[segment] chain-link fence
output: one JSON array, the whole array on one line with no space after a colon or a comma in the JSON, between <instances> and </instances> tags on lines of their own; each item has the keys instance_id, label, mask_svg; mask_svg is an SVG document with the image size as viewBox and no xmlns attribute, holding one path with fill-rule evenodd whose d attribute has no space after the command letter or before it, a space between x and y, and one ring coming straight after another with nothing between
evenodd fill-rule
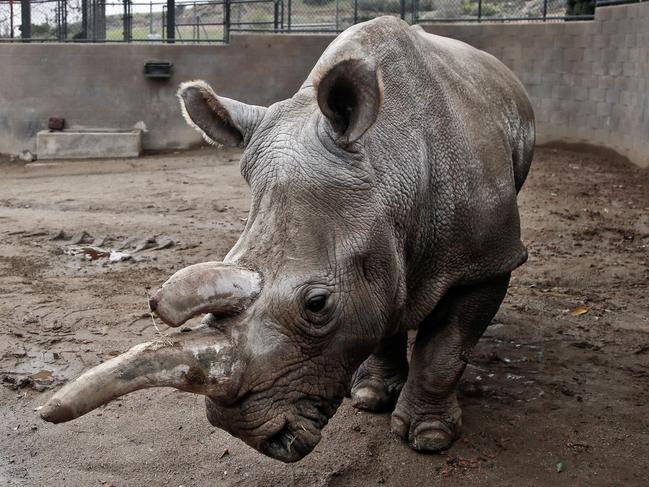
<instances>
[{"instance_id":1,"label":"chain-link fence","mask_svg":"<svg viewBox=\"0 0 649 487\"><path fill-rule=\"evenodd\" d=\"M315 32L330 31L339 32L354 24L384 15L391 15L400 16L411 23L415 23L416 17L411 0L404 2L400 0L233 0L231 6L231 31L266 31Z\"/></svg>"},{"instance_id":2,"label":"chain-link fence","mask_svg":"<svg viewBox=\"0 0 649 487\"><path fill-rule=\"evenodd\" d=\"M496 21L519 21L584 20L593 19L595 0L282 0L238 0L239 7L244 13L237 13L238 23L232 23L231 30L269 30L269 23L248 24L245 19L268 18L272 12L279 12L279 17L273 24L276 30L299 32L304 31L341 31L353 24L384 15L398 16L411 23L447 22ZM589 5L576 12L570 6L576 3ZM232 12L234 17L235 8L233 3Z\"/></svg>"},{"instance_id":3,"label":"chain-link fence","mask_svg":"<svg viewBox=\"0 0 649 487\"><path fill-rule=\"evenodd\" d=\"M225 0L179 0L172 2L161 0L140 1L136 0L0 0L0 41L10 41L109 42L222 42L227 40ZM170 3L173 7L171 16L168 10Z\"/></svg>"},{"instance_id":4,"label":"chain-link fence","mask_svg":"<svg viewBox=\"0 0 649 487\"><path fill-rule=\"evenodd\" d=\"M302 32L341 31L356 23L383 15L398 16L411 23L470 21L534 21L591 19L594 13L595 0L194 0L0 0L0 41L119 42L227 42L231 31ZM602 0L616 2L625 0Z\"/></svg>"},{"instance_id":5,"label":"chain-link fence","mask_svg":"<svg viewBox=\"0 0 649 487\"><path fill-rule=\"evenodd\" d=\"M284 3L280 0L231 0L229 3L229 22L230 30L241 31L261 30L264 31L283 31L287 29L283 22L285 18Z\"/></svg>"},{"instance_id":6,"label":"chain-link fence","mask_svg":"<svg viewBox=\"0 0 649 487\"><path fill-rule=\"evenodd\" d=\"M163 5L162 30L167 33L168 38L172 37L177 42L222 42L227 41L227 33L226 2L222 1L188 1L184 2L175 2L173 10L174 14L170 17L167 10L168 6ZM173 35L168 31L171 27L174 31ZM168 22L173 22L173 26L169 27Z\"/></svg>"},{"instance_id":7,"label":"chain-link fence","mask_svg":"<svg viewBox=\"0 0 649 487\"><path fill-rule=\"evenodd\" d=\"M503 21L562 20L570 16L568 12L568 2L564 0L529 0L525 1L505 0L457 0L451 1L429 0L418 0L417 17L417 22L464 21ZM584 17L586 19L592 18L594 11Z\"/></svg>"},{"instance_id":8,"label":"chain-link fence","mask_svg":"<svg viewBox=\"0 0 649 487\"><path fill-rule=\"evenodd\" d=\"M46 41L51 40L57 40L64 36L63 30L67 24L65 8L60 0L37 0L29 2L25 8L25 2L15 1L0 1L0 39L6 39L27 38Z\"/></svg>"}]
</instances>

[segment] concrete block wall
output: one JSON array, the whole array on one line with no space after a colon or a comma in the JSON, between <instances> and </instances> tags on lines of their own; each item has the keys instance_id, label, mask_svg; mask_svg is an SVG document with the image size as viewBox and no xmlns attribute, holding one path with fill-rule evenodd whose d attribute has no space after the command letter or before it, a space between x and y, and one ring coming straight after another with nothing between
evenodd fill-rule
<instances>
[{"instance_id":1,"label":"concrete block wall","mask_svg":"<svg viewBox=\"0 0 649 487\"><path fill-rule=\"evenodd\" d=\"M596 145L610 148L641 166L649 167L649 2L635 4L597 8L595 21L534 24L450 24L424 26L427 31L461 40L493 54L510 67L524 84L531 98L537 120L537 144L567 143Z\"/></svg>"},{"instance_id":2,"label":"concrete block wall","mask_svg":"<svg viewBox=\"0 0 649 487\"><path fill-rule=\"evenodd\" d=\"M210 83L219 94L254 104L266 105L291 96L301 85L309 71L333 37L301 35L238 35L227 45L98 44L0 44L0 153L17 154L25 150L36 152L36 132L47 128L48 116L64 117L67 124L92 128L130 129L140 121L146 128L142 140L144 150L181 149L202 143L202 138L183 120L175 94L181 82L202 78ZM144 78L144 63L149 60L165 60L173 63L173 75L168 81Z\"/></svg>"},{"instance_id":3,"label":"concrete block wall","mask_svg":"<svg viewBox=\"0 0 649 487\"><path fill-rule=\"evenodd\" d=\"M24 150L35 151L35 134L45 127L49 116L65 117L69 124L90 127L126 129L141 121L147 128L142 141L144 149L179 149L200 143L201 139L182 119L174 95L179 82L199 78L207 80L219 94L250 103L266 105L291 96L299 87L333 36L321 35L234 35L230 45L56 44L0 44L0 140L0 153L18 153ZM501 23L439 24L424 26L428 31L462 40L491 53L503 61L517 74L528 90L536 113L538 143L583 143L611 148L641 166L649 166L649 2L636 4L598 8L593 22L573 22L510 24ZM174 73L170 81L147 80L143 75L143 65L146 60L168 60L174 64Z\"/></svg>"}]
</instances>

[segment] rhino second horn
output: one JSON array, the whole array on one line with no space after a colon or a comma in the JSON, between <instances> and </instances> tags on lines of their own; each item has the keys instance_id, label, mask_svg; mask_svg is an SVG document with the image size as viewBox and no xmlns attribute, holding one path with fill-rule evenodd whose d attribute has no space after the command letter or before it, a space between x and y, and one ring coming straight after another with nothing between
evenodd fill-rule
<instances>
[{"instance_id":1,"label":"rhino second horn","mask_svg":"<svg viewBox=\"0 0 649 487\"><path fill-rule=\"evenodd\" d=\"M241 268L232 264L225 264L221 262L206 262L187 267L177 272L168 279L149 301L150 309L156 313L167 325L177 327L184 323L193 316L204 313L212 313L216 315L233 314L239 313L249 305L259 293L261 289L261 276L256 272Z\"/></svg>"},{"instance_id":2,"label":"rhino second horn","mask_svg":"<svg viewBox=\"0 0 649 487\"><path fill-rule=\"evenodd\" d=\"M155 387L173 387L184 391L217 397L227 393L232 374L234 359L231 346L223 339L214 340L213 331L206 327L194 330L190 335L184 333L176 338L170 336L163 342L153 342L136 345L127 352L116 357L85 372L78 378L62 387L41 409L40 416L46 421L57 423L69 421L85 414L121 396L140 389Z\"/></svg>"}]
</instances>

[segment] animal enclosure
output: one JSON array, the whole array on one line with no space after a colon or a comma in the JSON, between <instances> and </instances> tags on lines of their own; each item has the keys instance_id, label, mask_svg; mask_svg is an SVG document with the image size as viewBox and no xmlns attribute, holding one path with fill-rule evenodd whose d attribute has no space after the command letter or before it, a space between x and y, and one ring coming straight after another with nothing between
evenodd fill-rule
<instances>
[{"instance_id":1,"label":"animal enclosure","mask_svg":"<svg viewBox=\"0 0 649 487\"><path fill-rule=\"evenodd\" d=\"M433 69L419 69L417 54L427 50L376 30L387 38L344 37L321 55L340 27L357 22L362 2L295 1L151 2L140 11L136 2L32 1L33 11L55 3L53 21L33 22L20 10L22 29L4 27L0 2L0 55L10 69L0 70L0 415L0 485L342 486L519 485L645 485L649 459L649 301L649 3L598 7L592 19L576 22L590 2L523 2L547 21L550 5L581 12L565 22L509 22L521 2L448 2L443 24L421 12L440 12L440 2L371 1L376 10L423 24L414 29L390 16L371 24L394 23L414 38L434 39ZM106 134L132 134L141 159L49 160L34 140L69 136L74 150L89 132L105 143ZM410 357L409 385L436 375L455 387L467 359L469 364L457 388L464 424L460 425L454 393L429 387L399 398L409 416L395 428L394 415L360 411L358 384L369 377L389 392L368 397L385 410L404 379ZM507 296L474 351L454 341L478 313L504 296L502 275L515 268ZM380 354L398 336L398 367L358 369L354 359ZM535 112L537 146L529 177L520 194L515 194L526 174L534 136L530 102ZM496 282L500 293L478 301L460 299ZM242 150L204 146L201 134L210 141L251 148L239 166ZM502 61L517 78L493 58L463 45L422 31L465 41ZM331 417L349 382L344 366L357 373L338 412ZM207 395L184 394L166 387L115 397L154 384ZM429 304L416 299L418 289L431 290ZM142 341L151 344L123 357L122 353ZM168 282L156 291L173 272L199 262ZM423 341L438 351L422 359ZM471 275L476 258L489 268ZM404 329L421 322L419 336ZM96 370L104 382L86 380ZM424 159L431 164L404 171ZM89 145L101 156L102 143ZM506 79L508 90L493 88ZM411 449L439 451L434 456Z\"/></svg>"},{"instance_id":2,"label":"animal enclosure","mask_svg":"<svg viewBox=\"0 0 649 487\"><path fill-rule=\"evenodd\" d=\"M249 193L238 171L239 152L207 149L180 155L149 156L136 161L81 162L21 167L0 166L4 178L0 179L0 381L0 418L0 485L208 485L359 486L504 485L610 484L642 485L646 477L649 442L645 413L649 395L646 385L649 366L649 303L647 299L649 228L649 174L629 164L571 152L538 150L526 185L519 197L524 240L530 250L530 261L516 272L506 301L472 357L460 389L465 414L464 435L445 456L418 455L390 433L389 414L361 413L345 401L324 432L324 437L314 453L298 464L288 466L266 458L227 434L208 425L201 397L165 389L152 389L129 395L71 423L56 426L41 421L36 410L60 383L134 345L168 332L166 326L157 331L147 311L147 294L175 270L205 259L222 257L240 235L247 214ZM93 259L71 253L78 238L133 254L133 259L111 263L107 255Z\"/></svg>"}]
</instances>

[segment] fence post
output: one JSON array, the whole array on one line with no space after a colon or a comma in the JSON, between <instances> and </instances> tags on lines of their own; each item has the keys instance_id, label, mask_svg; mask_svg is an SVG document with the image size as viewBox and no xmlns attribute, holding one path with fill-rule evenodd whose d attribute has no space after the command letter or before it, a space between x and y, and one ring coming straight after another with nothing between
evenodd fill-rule
<instances>
[{"instance_id":1,"label":"fence post","mask_svg":"<svg viewBox=\"0 0 649 487\"><path fill-rule=\"evenodd\" d=\"M358 23L358 0L354 0L354 10L353 19L353 23L356 24Z\"/></svg>"},{"instance_id":2,"label":"fence post","mask_svg":"<svg viewBox=\"0 0 649 487\"><path fill-rule=\"evenodd\" d=\"M274 5L274 31L276 32L278 31L279 13L279 0L275 0Z\"/></svg>"},{"instance_id":3,"label":"fence post","mask_svg":"<svg viewBox=\"0 0 649 487\"><path fill-rule=\"evenodd\" d=\"M336 32L339 32L340 14L340 5L339 7L340 0L334 0L336 1L335 18L335 28Z\"/></svg>"},{"instance_id":4,"label":"fence post","mask_svg":"<svg viewBox=\"0 0 649 487\"><path fill-rule=\"evenodd\" d=\"M224 0L224 30L223 39L225 43L230 43L230 37L231 15L231 4L230 0Z\"/></svg>"},{"instance_id":5,"label":"fence post","mask_svg":"<svg viewBox=\"0 0 649 487\"><path fill-rule=\"evenodd\" d=\"M405 11L406 7L405 4L405 0L400 0L400 18L403 20L405 20Z\"/></svg>"},{"instance_id":6,"label":"fence post","mask_svg":"<svg viewBox=\"0 0 649 487\"><path fill-rule=\"evenodd\" d=\"M23 40L27 40L31 39L31 6L29 0L21 0L21 37Z\"/></svg>"},{"instance_id":7,"label":"fence post","mask_svg":"<svg viewBox=\"0 0 649 487\"><path fill-rule=\"evenodd\" d=\"M81 31L77 34L76 38L80 40L87 40L88 36L88 0L81 0Z\"/></svg>"},{"instance_id":8,"label":"fence post","mask_svg":"<svg viewBox=\"0 0 649 487\"><path fill-rule=\"evenodd\" d=\"M66 8L65 4L67 0L58 0L56 5L55 12L56 19L57 25L57 39L60 43L64 40L63 30L65 26L64 12Z\"/></svg>"},{"instance_id":9,"label":"fence post","mask_svg":"<svg viewBox=\"0 0 649 487\"><path fill-rule=\"evenodd\" d=\"M167 43L175 43L175 0L167 0L167 6L166 31Z\"/></svg>"},{"instance_id":10,"label":"fence post","mask_svg":"<svg viewBox=\"0 0 649 487\"><path fill-rule=\"evenodd\" d=\"M480 22L482 18L482 0L478 0L478 21Z\"/></svg>"},{"instance_id":11,"label":"fence post","mask_svg":"<svg viewBox=\"0 0 649 487\"><path fill-rule=\"evenodd\" d=\"M126 43L131 41L131 31L132 31L131 27L130 4L130 0L123 0L123 39Z\"/></svg>"},{"instance_id":12,"label":"fence post","mask_svg":"<svg viewBox=\"0 0 649 487\"><path fill-rule=\"evenodd\" d=\"M63 41L67 40L68 34L68 30L67 7L67 0L61 0L61 16L62 20L61 33L61 40Z\"/></svg>"},{"instance_id":13,"label":"fence post","mask_svg":"<svg viewBox=\"0 0 649 487\"><path fill-rule=\"evenodd\" d=\"M192 27L193 33L192 33L194 41L199 40L200 40L200 29L199 27L200 17L197 13L196 4L196 2L193 3L194 24Z\"/></svg>"},{"instance_id":14,"label":"fence post","mask_svg":"<svg viewBox=\"0 0 649 487\"><path fill-rule=\"evenodd\" d=\"M105 0L90 0L87 2L88 10L88 22L87 26L89 30L87 38L94 42L106 40L106 5Z\"/></svg>"},{"instance_id":15,"label":"fence post","mask_svg":"<svg viewBox=\"0 0 649 487\"><path fill-rule=\"evenodd\" d=\"M544 0L543 7L543 19L544 23L546 21L547 13L547 0Z\"/></svg>"},{"instance_id":16,"label":"fence post","mask_svg":"<svg viewBox=\"0 0 649 487\"><path fill-rule=\"evenodd\" d=\"M288 13L287 11L288 18L287 25L289 33L291 31L292 21L292 1L290 0L288 0L288 8L287 6Z\"/></svg>"},{"instance_id":17,"label":"fence post","mask_svg":"<svg viewBox=\"0 0 649 487\"><path fill-rule=\"evenodd\" d=\"M13 39L14 37L14 18L13 1L10 1L9 5L10 9L10 38Z\"/></svg>"}]
</instances>

